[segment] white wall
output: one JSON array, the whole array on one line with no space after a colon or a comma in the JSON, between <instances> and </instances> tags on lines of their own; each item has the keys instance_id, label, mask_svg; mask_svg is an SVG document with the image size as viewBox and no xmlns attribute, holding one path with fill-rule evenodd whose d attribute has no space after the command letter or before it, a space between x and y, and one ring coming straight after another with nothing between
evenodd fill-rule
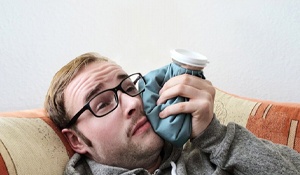
<instances>
[{"instance_id":1,"label":"white wall","mask_svg":"<svg viewBox=\"0 0 300 175\"><path fill-rule=\"evenodd\" d=\"M206 77L212 81L215 86L224 90L241 96L288 102L300 102L300 82L299 78L300 70L300 0L250 0L246 1L232 0L191 0L187 1L173 0L145 0L141 1L131 0L116 0L112 1L94 0L53 0L49 1L31 0L26 1L10 0L0 0L0 71L1 75L0 84L0 110L3 111L39 108L43 106L44 96L54 73L61 67L75 57L86 52L95 51L112 58L120 64L129 72L147 72L170 63L169 50L173 48L185 48L200 52L209 58L210 64L205 70Z\"/></svg>"}]
</instances>

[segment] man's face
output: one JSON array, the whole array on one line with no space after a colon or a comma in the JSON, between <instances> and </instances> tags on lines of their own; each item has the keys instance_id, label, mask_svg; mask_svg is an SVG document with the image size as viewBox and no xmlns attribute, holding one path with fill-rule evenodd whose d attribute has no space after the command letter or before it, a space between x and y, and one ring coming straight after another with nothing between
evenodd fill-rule
<instances>
[{"instance_id":1,"label":"man's face","mask_svg":"<svg viewBox=\"0 0 300 175\"><path fill-rule=\"evenodd\" d=\"M75 151L84 154L98 162L104 164L132 169L138 167L143 167L147 168L147 164L159 156L163 143L162 139L156 134L154 132L144 113L142 101L139 95L135 97L131 97L124 93L118 91L119 104L117 108L106 116L98 118L96 117L88 110L81 114L77 121L76 125L78 129L92 144L91 146L86 145L82 140L81 137L78 137L79 141L82 145L75 147ZM64 95L67 112L72 116L76 114L84 105L86 102L86 96L95 89L99 92L114 87L120 83L122 75L126 75L122 68L116 64L111 62L96 62L82 68L74 79L70 83L67 87ZM68 138L69 141L73 139ZM76 144L77 142L72 143Z\"/></svg>"}]
</instances>

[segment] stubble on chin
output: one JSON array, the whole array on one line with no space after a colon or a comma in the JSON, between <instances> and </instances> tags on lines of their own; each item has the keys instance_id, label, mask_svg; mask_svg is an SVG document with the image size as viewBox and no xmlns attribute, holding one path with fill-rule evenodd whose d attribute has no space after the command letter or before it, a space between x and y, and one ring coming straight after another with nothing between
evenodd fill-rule
<instances>
[{"instance_id":1,"label":"stubble on chin","mask_svg":"<svg viewBox=\"0 0 300 175\"><path fill-rule=\"evenodd\" d=\"M109 158L110 163L106 162L108 165L126 168L126 169L145 168L149 167L155 163L158 160L163 147L164 143L163 139L155 133L151 126L150 128L137 138L131 136L131 130L137 121L138 119L134 120L128 128L126 132L127 136L126 142L116 147L112 150L106 152L110 154L105 156Z\"/></svg>"},{"instance_id":2,"label":"stubble on chin","mask_svg":"<svg viewBox=\"0 0 300 175\"><path fill-rule=\"evenodd\" d=\"M149 162L156 161L159 156L163 146L164 142L161 137L156 134L153 129L152 126L140 136L140 139L133 139L132 135L132 131L134 127L137 123L141 117L146 116L144 112L141 110L140 114L135 117L132 117L130 124L126 130L125 129L127 143L121 146L115 150L110 153L110 161L112 166L116 166L131 169L139 167L146 167Z\"/></svg>"},{"instance_id":3,"label":"stubble on chin","mask_svg":"<svg viewBox=\"0 0 300 175\"><path fill-rule=\"evenodd\" d=\"M151 138L151 143L144 142L140 143L129 142L127 146L123 147L123 151L119 150L119 152L113 156L115 160L113 161L115 166L121 167L129 169L140 168L146 168L150 164L156 161L160 155L164 143L163 141L159 136L154 133L152 134L155 134ZM147 131L146 135L151 135L151 132L155 132L152 129Z\"/></svg>"}]
</instances>

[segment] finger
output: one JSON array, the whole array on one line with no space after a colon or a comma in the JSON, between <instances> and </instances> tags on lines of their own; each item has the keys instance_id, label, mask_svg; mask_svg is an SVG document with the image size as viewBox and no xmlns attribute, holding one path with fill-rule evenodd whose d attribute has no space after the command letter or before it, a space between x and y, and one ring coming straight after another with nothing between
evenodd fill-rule
<instances>
[{"instance_id":1,"label":"finger","mask_svg":"<svg viewBox=\"0 0 300 175\"><path fill-rule=\"evenodd\" d=\"M186 97L186 98L190 98L191 94L190 96L189 93L198 93L199 90L193 87L186 85L182 84L178 84L176 85L171 87L164 90L160 95L157 101L157 104L161 104L165 102L169 99L179 96Z\"/></svg>"},{"instance_id":2,"label":"finger","mask_svg":"<svg viewBox=\"0 0 300 175\"><path fill-rule=\"evenodd\" d=\"M163 91L161 95L159 97L157 101L157 103L158 105L164 103L169 99L180 96L183 97L190 99L196 98L200 98L204 96L209 95L210 97L208 98L214 99L215 95L215 90L211 85L210 88L205 88L207 89L203 90L187 85L181 84L177 84L179 85L174 86Z\"/></svg>"},{"instance_id":3,"label":"finger","mask_svg":"<svg viewBox=\"0 0 300 175\"><path fill-rule=\"evenodd\" d=\"M173 77L166 82L160 91L160 94L167 89L168 89L179 84L184 84L189 85L196 88L201 89L205 89L213 85L212 84L210 81L202 79L198 77L191 75L187 74L183 74L181 75L180 75Z\"/></svg>"},{"instance_id":4,"label":"finger","mask_svg":"<svg viewBox=\"0 0 300 175\"><path fill-rule=\"evenodd\" d=\"M198 113L202 113L202 111L208 111L209 108L211 108L212 102L210 102L210 100L204 98L196 101L192 101L182 102L174 104L167 106L164 110L159 113L160 118L165 118L172 115L176 115L182 113L189 113L193 115L194 114Z\"/></svg>"},{"instance_id":5,"label":"finger","mask_svg":"<svg viewBox=\"0 0 300 175\"><path fill-rule=\"evenodd\" d=\"M159 117L161 118L165 118L169 116L178 114L183 113L189 113L187 112L193 110L191 109L192 107L188 105L188 102L181 102L179 103L173 104L168 106L162 111L159 113Z\"/></svg>"}]
</instances>

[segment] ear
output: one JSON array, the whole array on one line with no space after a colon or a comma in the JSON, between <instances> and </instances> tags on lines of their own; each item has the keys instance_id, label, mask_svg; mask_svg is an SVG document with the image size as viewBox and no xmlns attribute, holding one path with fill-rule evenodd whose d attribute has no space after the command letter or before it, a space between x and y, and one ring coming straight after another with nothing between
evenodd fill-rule
<instances>
[{"instance_id":1,"label":"ear","mask_svg":"<svg viewBox=\"0 0 300 175\"><path fill-rule=\"evenodd\" d=\"M77 134L74 130L70 129L66 129L66 128L62 130L63 135L64 134L68 141L72 149L76 152L80 154L84 154L87 153L87 147L88 147L84 142Z\"/></svg>"}]
</instances>

